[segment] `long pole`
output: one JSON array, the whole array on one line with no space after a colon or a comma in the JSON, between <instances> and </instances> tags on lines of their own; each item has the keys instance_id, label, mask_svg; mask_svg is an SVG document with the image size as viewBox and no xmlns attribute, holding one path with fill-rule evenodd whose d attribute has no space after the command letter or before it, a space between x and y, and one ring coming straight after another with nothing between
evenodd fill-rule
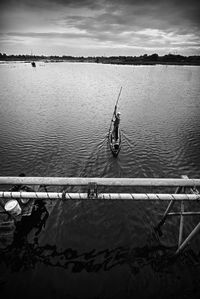
<instances>
[{"instance_id":1,"label":"long pole","mask_svg":"<svg viewBox=\"0 0 200 299\"><path fill-rule=\"evenodd\" d=\"M122 88L123 87L121 87L119 92L117 100L114 108L114 112L113 112L110 126L109 131L110 132L112 124L113 117L116 111L118 102L121 94Z\"/></svg>"}]
</instances>

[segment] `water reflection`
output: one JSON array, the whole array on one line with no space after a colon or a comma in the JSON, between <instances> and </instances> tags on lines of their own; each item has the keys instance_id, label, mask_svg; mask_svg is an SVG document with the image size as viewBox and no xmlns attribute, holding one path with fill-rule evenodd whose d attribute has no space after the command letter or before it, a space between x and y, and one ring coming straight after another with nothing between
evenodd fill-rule
<instances>
[{"instance_id":1,"label":"water reflection","mask_svg":"<svg viewBox=\"0 0 200 299\"><path fill-rule=\"evenodd\" d=\"M41 200L36 200L34 204L33 210L31 216L26 216L22 217L21 221L16 223L16 229L14 235L13 246L21 244L26 243L28 234L34 230L35 243L36 241L37 243L37 237L41 231L45 226L46 221L49 216L49 214L46 208L45 203Z\"/></svg>"}]
</instances>

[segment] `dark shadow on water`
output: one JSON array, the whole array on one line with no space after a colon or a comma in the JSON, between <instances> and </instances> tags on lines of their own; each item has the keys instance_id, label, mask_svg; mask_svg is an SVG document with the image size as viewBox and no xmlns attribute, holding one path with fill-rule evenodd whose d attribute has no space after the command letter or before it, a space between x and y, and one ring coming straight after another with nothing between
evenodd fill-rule
<instances>
[{"instance_id":1,"label":"dark shadow on water","mask_svg":"<svg viewBox=\"0 0 200 299\"><path fill-rule=\"evenodd\" d=\"M45 205L45 202L41 200L36 200L32 214L29 216L22 217L22 220L16 224L13 240L12 244L3 249L0 250L0 261L4 263L13 273L22 270L33 269L39 262L52 267L58 267L66 269L74 273L78 273L85 271L89 273L103 271L108 271L118 266L126 265L130 267L132 273L137 274L144 266L149 265L155 272L163 272L170 264L175 263L177 259L173 255L175 248L171 246L166 246L161 243L157 236L153 234L150 237L148 244L142 247L133 248L120 246L112 249L108 248L100 250L94 248L87 252L80 253L76 249L68 248L62 251L58 250L56 245L48 245L40 246L38 242L38 238L41 231L44 227L49 215ZM191 249L187 249L181 256L177 257L192 262L197 265L200 265L200 251L197 256ZM28 234L32 234L32 242L28 241Z\"/></svg>"},{"instance_id":2,"label":"dark shadow on water","mask_svg":"<svg viewBox=\"0 0 200 299\"><path fill-rule=\"evenodd\" d=\"M49 271L54 269L56 274L58 269L62 269L75 276L79 273L84 274L84 277L88 276L93 273L104 273L103 275L114 269L120 272L125 266L130 275L130 284L131 286L135 279L145 279L144 277L149 270L154 273L167 275L171 273L177 264L185 265L197 269L194 273L199 272L200 262L200 253L196 254L189 248L176 258L174 258L175 247L163 245L160 241L158 236L152 233L147 241L146 245L139 247L130 247L120 246L113 248L107 248L99 250L98 248L92 248L88 251L81 252L74 248L67 248L63 250L59 250L57 246L48 244L41 246L39 238L46 224L49 215L44 201L36 200L31 216L23 217L21 222L17 223L13 238L13 242L5 248L0 250L0 268L6 269L6 276L1 275L0 280L0 291L6 293L8 282L13 273L17 274L21 273L19 277L25 276L28 270L34 272L42 271L41 275L48 276ZM60 282L55 280L54 285L59 288ZM18 282L20 289L21 285L20 279ZM113 272L110 272L111 278ZM150 278L147 273L148 280ZM65 288L65 284L61 287ZM117 268L124 267L117 270Z\"/></svg>"},{"instance_id":3,"label":"dark shadow on water","mask_svg":"<svg viewBox=\"0 0 200 299\"><path fill-rule=\"evenodd\" d=\"M35 242L37 242L37 237L41 231L45 226L46 221L49 216L49 214L46 208L45 204L46 203L41 200L36 200L34 204L33 210L31 216L26 216L22 217L21 221L19 221L16 225L16 229L14 234L14 238L12 246L15 247L22 245L27 242L27 235L33 230L35 230L34 234L35 236Z\"/></svg>"}]
</instances>

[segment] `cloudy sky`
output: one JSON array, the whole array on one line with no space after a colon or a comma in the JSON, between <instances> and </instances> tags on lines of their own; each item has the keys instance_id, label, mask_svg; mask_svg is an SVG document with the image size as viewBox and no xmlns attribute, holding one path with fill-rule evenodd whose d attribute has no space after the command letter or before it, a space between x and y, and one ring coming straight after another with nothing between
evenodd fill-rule
<instances>
[{"instance_id":1,"label":"cloudy sky","mask_svg":"<svg viewBox=\"0 0 200 299\"><path fill-rule=\"evenodd\" d=\"M160 56L169 53L187 55L200 55L200 0L38 0L1 0L0 5L0 52L8 54L31 54L31 52L36 55L64 55L83 56L138 55L158 53Z\"/></svg>"}]
</instances>

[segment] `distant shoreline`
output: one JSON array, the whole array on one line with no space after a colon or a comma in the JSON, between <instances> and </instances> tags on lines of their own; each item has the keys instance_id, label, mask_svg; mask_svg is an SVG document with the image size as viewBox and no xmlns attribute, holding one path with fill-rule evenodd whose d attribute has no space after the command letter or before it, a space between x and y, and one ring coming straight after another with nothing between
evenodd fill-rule
<instances>
[{"instance_id":1,"label":"distant shoreline","mask_svg":"<svg viewBox=\"0 0 200 299\"><path fill-rule=\"evenodd\" d=\"M84 57L62 56L47 56L15 55L8 55L0 53L0 62L23 62L27 63L36 62L42 62L46 63L57 62L84 62L105 64L122 65L196 65L200 65L200 56L186 56L176 55L170 54L162 56L158 56L157 54L149 55L146 54L138 57L134 56L114 56L106 57L102 56L92 57Z\"/></svg>"},{"instance_id":2,"label":"distant shoreline","mask_svg":"<svg viewBox=\"0 0 200 299\"><path fill-rule=\"evenodd\" d=\"M102 64L121 65L138 66L142 65L146 66L161 65L170 65L195 66L200 66L200 62L178 62L151 62L145 63L147 62L129 63L111 62L102 62L98 64ZM96 63L98 62L90 61L78 61L72 60L74 61L66 60L50 60L48 61L44 60L35 60L36 64L37 62L50 63L64 63L62 62L71 63ZM31 61L23 60L0 60L0 64L9 63L31 63Z\"/></svg>"},{"instance_id":3,"label":"distant shoreline","mask_svg":"<svg viewBox=\"0 0 200 299\"><path fill-rule=\"evenodd\" d=\"M110 62L102 62L98 64L104 64L119 65L123 66L127 65L132 66L138 66L142 65L147 66L163 65L170 66L176 65L185 66L200 66L200 62L151 62L145 63L147 62L132 63L128 63ZM64 63L62 62L71 63L96 63L97 65L97 62L91 61L78 61L72 60L74 61L66 60L52 60L48 61L42 60L35 60L36 64L37 62L48 63ZM8 60L4 61L0 60L0 64L9 63L31 63L31 61L21 60Z\"/></svg>"}]
</instances>

